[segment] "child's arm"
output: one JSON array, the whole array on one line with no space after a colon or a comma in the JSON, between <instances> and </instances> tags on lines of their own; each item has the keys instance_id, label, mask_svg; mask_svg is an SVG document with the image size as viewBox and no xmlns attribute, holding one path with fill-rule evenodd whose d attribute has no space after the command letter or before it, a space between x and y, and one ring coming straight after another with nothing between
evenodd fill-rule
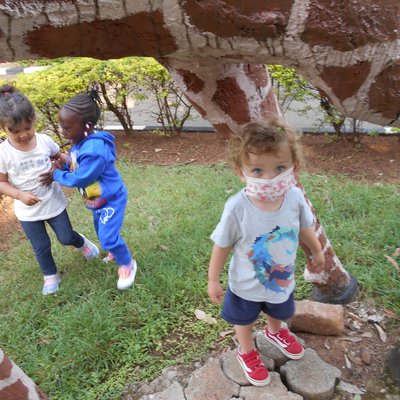
<instances>
[{"instance_id":1,"label":"child's arm","mask_svg":"<svg viewBox=\"0 0 400 400\"><path fill-rule=\"evenodd\" d=\"M78 169L74 171L63 171L59 169L56 169L53 174L53 178L57 181L64 186L71 187L85 187L95 182L97 179L103 172L106 167L106 163L103 157L93 154L91 155L87 155L80 160Z\"/></svg>"},{"instance_id":2,"label":"child's arm","mask_svg":"<svg viewBox=\"0 0 400 400\"><path fill-rule=\"evenodd\" d=\"M57 168L61 169L61 170L65 169L65 167L69 168L69 159L68 155L64 153L59 152L49 158L52 160L57 162Z\"/></svg>"},{"instance_id":3,"label":"child's arm","mask_svg":"<svg viewBox=\"0 0 400 400\"><path fill-rule=\"evenodd\" d=\"M70 156L69 158L68 154L63 153L59 153L60 155L60 160L67 168L70 167Z\"/></svg>"},{"instance_id":4,"label":"child's arm","mask_svg":"<svg viewBox=\"0 0 400 400\"><path fill-rule=\"evenodd\" d=\"M321 247L321 245L316 235L313 227L306 228L300 229L299 239L309 248L312 253L312 264L314 268L313 272L317 273L322 271L324 267L325 259Z\"/></svg>"},{"instance_id":5,"label":"child's arm","mask_svg":"<svg viewBox=\"0 0 400 400\"><path fill-rule=\"evenodd\" d=\"M2 194L13 198L19 200L25 204L29 206L34 205L41 201L39 198L32 193L19 190L14 187L9 183L8 178L6 174L0 173L0 194Z\"/></svg>"},{"instance_id":6,"label":"child's arm","mask_svg":"<svg viewBox=\"0 0 400 400\"><path fill-rule=\"evenodd\" d=\"M41 184L46 186L50 186L54 180L53 175L55 170L57 169L64 170L66 166L68 169L70 159L67 154L58 152L54 155L50 157L51 161L51 169L48 171L40 175L40 182Z\"/></svg>"},{"instance_id":7,"label":"child's arm","mask_svg":"<svg viewBox=\"0 0 400 400\"><path fill-rule=\"evenodd\" d=\"M212 251L209 267L208 276L208 293L211 300L213 304L218 304L222 302L224 295L224 291L221 286L220 281L220 275L227 259L227 258L231 251L232 247L222 248L215 244Z\"/></svg>"}]
</instances>

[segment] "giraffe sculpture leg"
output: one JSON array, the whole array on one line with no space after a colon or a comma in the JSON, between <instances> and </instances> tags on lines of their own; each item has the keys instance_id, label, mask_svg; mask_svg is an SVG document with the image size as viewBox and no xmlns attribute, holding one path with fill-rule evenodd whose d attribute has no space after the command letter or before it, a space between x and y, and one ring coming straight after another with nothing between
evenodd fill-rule
<instances>
[{"instance_id":1,"label":"giraffe sculpture leg","mask_svg":"<svg viewBox=\"0 0 400 400\"><path fill-rule=\"evenodd\" d=\"M0 349L0 400L47 400L46 395L42 393L32 380Z\"/></svg>"},{"instance_id":2,"label":"giraffe sculpture leg","mask_svg":"<svg viewBox=\"0 0 400 400\"><path fill-rule=\"evenodd\" d=\"M109 59L130 56L147 56L185 61L187 65L205 61L226 66L230 63L248 65L250 75L263 64L280 64L294 68L328 96L337 109L347 116L385 126L400 127L400 57L399 0L353 0L349 2L318 0L256 1L209 0L205 1L159 0L138 1L134 0L80 1L60 0L9 0L0 2L0 62L39 58L75 57L79 56ZM226 76L225 86L233 82Z\"/></svg>"},{"instance_id":3,"label":"giraffe sculpture leg","mask_svg":"<svg viewBox=\"0 0 400 400\"><path fill-rule=\"evenodd\" d=\"M274 94L266 68L259 65L235 64L216 64L213 60L194 63L187 63L175 60L162 60L183 91L202 116L208 119L221 134L226 137L235 132L239 131L241 127L252 119L257 117L264 111L281 115L281 110ZM314 300L327 303L344 304L351 302L357 292L358 285L356 279L347 272L343 267L323 229L312 206L315 222L315 227L325 255L325 268L320 274L313 273L309 249L301 243L301 245L307 258L307 266L305 270L305 279L314 285L312 296ZM298 179L298 185L306 196L304 189Z\"/></svg>"},{"instance_id":4,"label":"giraffe sculpture leg","mask_svg":"<svg viewBox=\"0 0 400 400\"><path fill-rule=\"evenodd\" d=\"M315 209L306 194L297 176L297 186L301 188L307 201L311 208L314 215L315 229L318 239L321 244L325 258L325 267L323 273L314 273L311 261L311 252L304 244L300 243L307 260L307 265L304 272L304 277L306 281L314 284L311 297L315 300L326 303L337 304L346 304L350 303L358 292L358 284L356 278L344 269L341 262L335 253L331 243L327 237L325 232L316 215Z\"/></svg>"}]
</instances>

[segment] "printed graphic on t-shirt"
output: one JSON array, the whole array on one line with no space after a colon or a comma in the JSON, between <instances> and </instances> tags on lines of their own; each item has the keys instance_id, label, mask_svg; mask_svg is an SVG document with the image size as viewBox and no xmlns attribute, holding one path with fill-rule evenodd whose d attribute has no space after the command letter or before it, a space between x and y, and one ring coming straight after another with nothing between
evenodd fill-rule
<instances>
[{"instance_id":1,"label":"printed graphic on t-shirt","mask_svg":"<svg viewBox=\"0 0 400 400\"><path fill-rule=\"evenodd\" d=\"M40 154L32 158L14 163L13 163L12 167L17 175L22 175L28 173L33 174L36 172L41 172L45 169L50 169L51 165L50 164L50 160L47 154Z\"/></svg>"},{"instance_id":2,"label":"printed graphic on t-shirt","mask_svg":"<svg viewBox=\"0 0 400 400\"><path fill-rule=\"evenodd\" d=\"M51 167L51 162L49 156L46 154L38 154L29 159L21 161L22 160L16 160L12 162L10 174L24 179L23 187L13 182L14 185L28 192L32 192L35 196L39 197L42 201L49 195L51 195L51 187L40 184L40 175L44 172L48 171Z\"/></svg>"},{"instance_id":3,"label":"printed graphic on t-shirt","mask_svg":"<svg viewBox=\"0 0 400 400\"><path fill-rule=\"evenodd\" d=\"M298 233L295 229L277 226L270 232L257 237L252 245L248 254L249 260L253 263L255 271L255 276L262 285L267 289L277 293L282 292L290 285L294 277L293 274L295 266L294 264L298 245Z\"/></svg>"}]
</instances>

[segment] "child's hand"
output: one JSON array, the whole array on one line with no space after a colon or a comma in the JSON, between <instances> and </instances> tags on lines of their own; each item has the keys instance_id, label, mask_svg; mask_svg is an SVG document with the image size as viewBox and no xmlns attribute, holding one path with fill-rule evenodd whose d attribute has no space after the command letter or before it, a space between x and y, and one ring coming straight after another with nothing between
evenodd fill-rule
<instances>
[{"instance_id":1,"label":"child's hand","mask_svg":"<svg viewBox=\"0 0 400 400\"><path fill-rule=\"evenodd\" d=\"M42 200L33 194L34 193L28 192L20 191L17 198L19 200L25 204L29 206L35 205L36 204Z\"/></svg>"},{"instance_id":2,"label":"child's hand","mask_svg":"<svg viewBox=\"0 0 400 400\"><path fill-rule=\"evenodd\" d=\"M210 281L209 279L208 284L208 294L213 304L220 304L222 301L224 297L224 292L221 286L219 281Z\"/></svg>"},{"instance_id":3,"label":"child's hand","mask_svg":"<svg viewBox=\"0 0 400 400\"><path fill-rule=\"evenodd\" d=\"M63 169L64 167L64 165L68 165L69 164L68 160L69 162L69 157L64 153L60 153L59 162L59 166L61 163L61 166L62 167L58 166L59 169Z\"/></svg>"},{"instance_id":4,"label":"child's hand","mask_svg":"<svg viewBox=\"0 0 400 400\"><path fill-rule=\"evenodd\" d=\"M60 153L60 152L52 156L50 156L50 160L53 162L56 162L57 168L63 170L68 160L68 155L64 153Z\"/></svg>"},{"instance_id":5,"label":"child's hand","mask_svg":"<svg viewBox=\"0 0 400 400\"><path fill-rule=\"evenodd\" d=\"M50 170L54 171L56 169L64 170L64 164L62 160L62 158L57 158L59 159L52 160L52 169Z\"/></svg>"},{"instance_id":6,"label":"child's hand","mask_svg":"<svg viewBox=\"0 0 400 400\"><path fill-rule=\"evenodd\" d=\"M54 171L57 169L58 161L52 161L52 165L50 170L40 175L39 180L39 181L42 185L49 186L50 186L53 181L54 181L53 176Z\"/></svg>"},{"instance_id":7,"label":"child's hand","mask_svg":"<svg viewBox=\"0 0 400 400\"><path fill-rule=\"evenodd\" d=\"M325 259L324 255L322 251L320 251L312 253L312 262L311 260L312 267L312 271L310 272L317 273L323 271L325 263Z\"/></svg>"}]
</instances>

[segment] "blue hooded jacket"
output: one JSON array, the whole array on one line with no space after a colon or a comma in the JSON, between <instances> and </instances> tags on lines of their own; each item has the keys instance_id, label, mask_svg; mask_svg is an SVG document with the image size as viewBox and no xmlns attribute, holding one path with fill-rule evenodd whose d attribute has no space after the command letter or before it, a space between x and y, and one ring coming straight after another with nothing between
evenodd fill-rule
<instances>
[{"instance_id":1,"label":"blue hooded jacket","mask_svg":"<svg viewBox=\"0 0 400 400\"><path fill-rule=\"evenodd\" d=\"M114 141L114 136L107 132L101 131L96 131L71 148L69 152L70 162L66 170L62 170L56 169L53 175L54 179L64 186L69 187L77 187L83 197L86 207L90 209L96 209L104 207L110 198L114 197L124 184L121 176L115 167L116 153L116 149Z\"/></svg>"}]
</instances>

